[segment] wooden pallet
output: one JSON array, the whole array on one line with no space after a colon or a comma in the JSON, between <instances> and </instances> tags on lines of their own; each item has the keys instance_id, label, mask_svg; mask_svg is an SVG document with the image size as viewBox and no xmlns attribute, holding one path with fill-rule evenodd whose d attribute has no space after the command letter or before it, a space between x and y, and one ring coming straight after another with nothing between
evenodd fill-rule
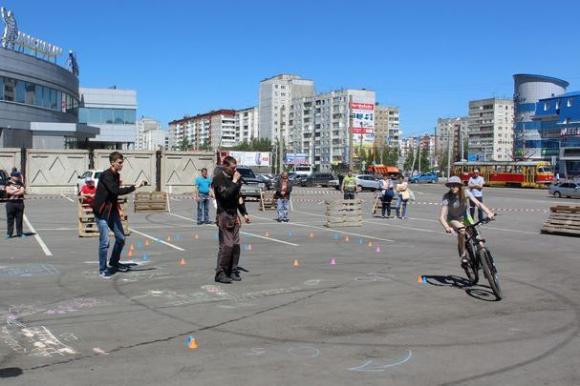
<instances>
[{"instance_id":1,"label":"wooden pallet","mask_svg":"<svg viewBox=\"0 0 580 386\"><path fill-rule=\"evenodd\" d=\"M261 190L260 195L259 209L262 211L269 210L275 210L277 206L276 205L276 201L274 198L274 194L273 192L265 191Z\"/></svg>"},{"instance_id":2,"label":"wooden pallet","mask_svg":"<svg viewBox=\"0 0 580 386\"><path fill-rule=\"evenodd\" d=\"M337 227L358 227L362 226L362 200L348 200L326 201L326 208L327 206L326 215L327 221L326 226L330 228Z\"/></svg>"},{"instance_id":3,"label":"wooden pallet","mask_svg":"<svg viewBox=\"0 0 580 386\"><path fill-rule=\"evenodd\" d=\"M86 204L82 204L79 199L78 216L78 227L79 237L98 237L99 233L92 208ZM120 198L118 202L120 207L120 215L124 233L127 237L130 233L127 213L125 208L127 202L126 198ZM112 231L109 235L113 235Z\"/></svg>"},{"instance_id":4,"label":"wooden pallet","mask_svg":"<svg viewBox=\"0 0 580 386\"><path fill-rule=\"evenodd\" d=\"M146 212L150 211L154 212L167 211L167 201L168 197L166 192L139 192L135 193L134 204L134 212Z\"/></svg>"},{"instance_id":5,"label":"wooden pallet","mask_svg":"<svg viewBox=\"0 0 580 386\"><path fill-rule=\"evenodd\" d=\"M544 224L541 231L543 233L556 234L580 237L580 206L565 206L559 205L550 208L550 213L549 217Z\"/></svg>"}]
</instances>

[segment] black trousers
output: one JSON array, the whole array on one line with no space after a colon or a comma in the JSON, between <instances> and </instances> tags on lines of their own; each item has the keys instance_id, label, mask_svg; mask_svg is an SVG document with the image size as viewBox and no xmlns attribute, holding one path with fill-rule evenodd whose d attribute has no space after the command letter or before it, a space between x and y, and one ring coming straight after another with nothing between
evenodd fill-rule
<instances>
[{"instance_id":1,"label":"black trousers","mask_svg":"<svg viewBox=\"0 0 580 386\"><path fill-rule=\"evenodd\" d=\"M233 229L228 229L224 226L225 222L223 219L223 213L217 214L217 223L219 231L219 246L217 264L216 273L225 272L229 277L232 272L237 270L241 251L239 233L241 225L237 222Z\"/></svg>"},{"instance_id":2,"label":"black trousers","mask_svg":"<svg viewBox=\"0 0 580 386\"><path fill-rule=\"evenodd\" d=\"M387 200L383 198L382 201L382 216L385 216L385 211L390 218L391 215L391 207L392 199Z\"/></svg>"},{"instance_id":3,"label":"black trousers","mask_svg":"<svg viewBox=\"0 0 580 386\"><path fill-rule=\"evenodd\" d=\"M13 202L7 201L6 204L7 228L7 235L12 237L14 228L14 224L16 221L16 228L17 236L22 236L23 232L23 221L24 207L24 203L20 202Z\"/></svg>"}]
</instances>

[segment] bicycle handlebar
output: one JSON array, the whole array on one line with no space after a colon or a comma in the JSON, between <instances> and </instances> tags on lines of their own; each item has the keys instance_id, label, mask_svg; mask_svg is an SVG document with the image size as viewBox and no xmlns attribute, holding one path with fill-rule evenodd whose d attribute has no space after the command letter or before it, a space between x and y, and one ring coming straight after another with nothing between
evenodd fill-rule
<instances>
[{"instance_id":1,"label":"bicycle handlebar","mask_svg":"<svg viewBox=\"0 0 580 386\"><path fill-rule=\"evenodd\" d=\"M493 219L488 217L484 218L473 224L467 226L470 227L475 227L481 225L486 224L492 221L494 221L497 214L494 214L494 218Z\"/></svg>"}]
</instances>

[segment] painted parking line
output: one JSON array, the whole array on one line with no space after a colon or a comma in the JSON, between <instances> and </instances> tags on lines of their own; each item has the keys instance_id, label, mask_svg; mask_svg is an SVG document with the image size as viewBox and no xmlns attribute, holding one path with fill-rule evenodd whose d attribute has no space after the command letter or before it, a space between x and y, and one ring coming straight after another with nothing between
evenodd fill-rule
<instances>
[{"instance_id":1,"label":"painted parking line","mask_svg":"<svg viewBox=\"0 0 580 386\"><path fill-rule=\"evenodd\" d=\"M346 235L359 237L367 239L382 241L387 242L395 242L394 240L381 238L373 236L350 232L339 230L335 228L328 228L317 226L307 224L298 222L289 222L280 225L302 227L320 230L333 233L337 233ZM253 217L265 220L269 220L268 218L260 217L255 215L251 217ZM295 212L310 214L306 212L297 211ZM273 219L271 224L277 224ZM312 214L314 216L318 216L323 217L325 216Z\"/></svg>"},{"instance_id":2,"label":"painted parking line","mask_svg":"<svg viewBox=\"0 0 580 386\"><path fill-rule=\"evenodd\" d=\"M158 242L179 251L184 251L186 250L182 248L173 244L167 242L155 237L145 233L138 231L135 229L130 227L129 229L130 231L150 239L154 241Z\"/></svg>"},{"instance_id":3,"label":"painted parking line","mask_svg":"<svg viewBox=\"0 0 580 386\"><path fill-rule=\"evenodd\" d=\"M30 231L31 232L33 233L36 240L38 244L39 244L46 256L53 256L52 252L49 249L35 229L33 227L26 215L25 216L24 214L23 219Z\"/></svg>"},{"instance_id":4,"label":"painted parking line","mask_svg":"<svg viewBox=\"0 0 580 386\"><path fill-rule=\"evenodd\" d=\"M295 246L299 246L299 244L297 244L282 240L265 236L260 235L253 233L242 231L239 233L243 234L257 238L271 241L286 245ZM193 219L173 213L169 213L169 215L177 217L191 222L195 222ZM254 216L251 217L259 218L260 217Z\"/></svg>"}]
</instances>

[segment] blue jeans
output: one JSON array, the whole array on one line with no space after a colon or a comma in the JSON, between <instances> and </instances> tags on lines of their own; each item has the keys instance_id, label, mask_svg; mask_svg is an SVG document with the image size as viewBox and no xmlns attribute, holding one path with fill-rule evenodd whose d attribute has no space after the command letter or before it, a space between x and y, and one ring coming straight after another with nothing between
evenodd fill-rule
<instances>
[{"instance_id":1,"label":"blue jeans","mask_svg":"<svg viewBox=\"0 0 580 386\"><path fill-rule=\"evenodd\" d=\"M120 217L117 210L113 209L111 211L109 219L99 217L95 217L98 229L99 229L99 249L98 253L99 257L99 273L107 271L107 259L109 244L109 229L111 229L115 236L115 242L109 263L110 263L110 266L116 266L119 262L121 253L125 243L125 237Z\"/></svg>"},{"instance_id":2,"label":"blue jeans","mask_svg":"<svg viewBox=\"0 0 580 386\"><path fill-rule=\"evenodd\" d=\"M200 223L204 223L209 222L209 204L210 200L209 193L199 193L199 199L197 207L197 222Z\"/></svg>"},{"instance_id":3,"label":"blue jeans","mask_svg":"<svg viewBox=\"0 0 580 386\"><path fill-rule=\"evenodd\" d=\"M398 195L397 202L396 210L397 214L397 217L402 218L406 218L407 216L407 206L408 200L406 200L402 199L401 195ZM400 210L402 205L402 215Z\"/></svg>"},{"instance_id":4,"label":"blue jeans","mask_svg":"<svg viewBox=\"0 0 580 386\"><path fill-rule=\"evenodd\" d=\"M280 198L278 199L277 200L277 204L278 220L287 220L288 218L288 210L289 200Z\"/></svg>"}]
</instances>

